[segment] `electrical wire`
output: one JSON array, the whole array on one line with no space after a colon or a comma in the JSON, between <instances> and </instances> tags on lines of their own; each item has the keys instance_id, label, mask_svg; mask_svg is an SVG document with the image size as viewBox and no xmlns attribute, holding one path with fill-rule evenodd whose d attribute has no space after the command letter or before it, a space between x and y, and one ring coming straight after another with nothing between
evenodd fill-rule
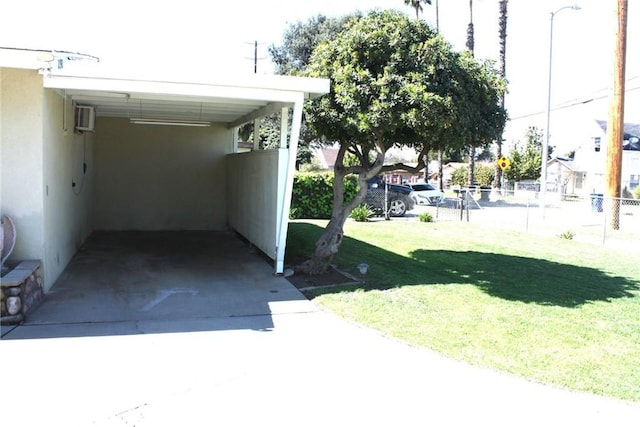
<instances>
[{"instance_id":1,"label":"electrical wire","mask_svg":"<svg viewBox=\"0 0 640 427\"><path fill-rule=\"evenodd\" d=\"M570 100L562 102L551 108L551 111L556 111L577 106L586 104L595 101L608 98L610 96L608 92L605 95L593 96L587 98ZM523 119L535 116L546 113L544 111L538 111L520 115L515 117L510 117L509 120L512 121L516 120ZM640 89L640 86L637 86L629 88L625 88L625 93L626 93ZM592 92L592 94L595 94L603 92L607 92L611 90L607 88L605 88ZM628 82L640 78L640 75L638 75L625 80Z\"/></svg>"},{"instance_id":2,"label":"electrical wire","mask_svg":"<svg viewBox=\"0 0 640 427\"><path fill-rule=\"evenodd\" d=\"M72 180L72 190L75 196L79 196L82 192L84 187L86 175L87 168L86 159L86 133L83 133L83 149L82 172L82 177L80 185L77 191L76 192L75 185L76 187L75 181Z\"/></svg>"}]
</instances>

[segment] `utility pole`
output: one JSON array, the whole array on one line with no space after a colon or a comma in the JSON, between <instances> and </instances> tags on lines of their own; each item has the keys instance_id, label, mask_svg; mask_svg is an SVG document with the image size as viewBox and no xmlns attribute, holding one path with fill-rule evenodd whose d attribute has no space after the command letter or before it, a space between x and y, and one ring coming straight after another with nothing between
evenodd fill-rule
<instances>
[{"instance_id":1,"label":"utility pole","mask_svg":"<svg viewBox=\"0 0 640 427\"><path fill-rule=\"evenodd\" d=\"M254 42L254 74L257 74L257 70L258 54L258 44L257 40L255 41Z\"/></svg>"},{"instance_id":2,"label":"utility pole","mask_svg":"<svg viewBox=\"0 0 640 427\"><path fill-rule=\"evenodd\" d=\"M249 59L253 61L253 66L254 74L257 74L257 71L258 61L263 60L268 58L266 57L259 57L258 54L258 47L260 43L256 40L253 42L244 42L247 44L252 44L253 46L253 56L251 57L245 57L245 59Z\"/></svg>"},{"instance_id":3,"label":"utility pole","mask_svg":"<svg viewBox=\"0 0 640 427\"><path fill-rule=\"evenodd\" d=\"M619 222L621 187L622 145L624 134L624 106L625 84L626 52L627 12L628 0L617 0L616 21L616 31L614 67L613 72L614 78L607 129L606 171L605 175L607 195L612 200L609 217L610 228L615 230L619 229Z\"/></svg>"}]
</instances>

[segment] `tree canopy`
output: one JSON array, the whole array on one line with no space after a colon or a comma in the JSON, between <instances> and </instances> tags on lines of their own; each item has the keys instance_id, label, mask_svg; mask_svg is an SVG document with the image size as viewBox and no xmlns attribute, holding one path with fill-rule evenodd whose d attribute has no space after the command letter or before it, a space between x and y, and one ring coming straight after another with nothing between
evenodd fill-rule
<instances>
[{"instance_id":1,"label":"tree canopy","mask_svg":"<svg viewBox=\"0 0 640 427\"><path fill-rule=\"evenodd\" d=\"M366 181L383 170L400 169L419 171L424 167L424 154L430 149L459 149L474 141L481 145L489 144L501 135L506 115L498 101L505 87L490 63L477 61L468 52L456 53L447 42L425 23L393 11L375 11L362 18L349 21L341 33L317 46L304 73L311 77L329 77L331 81L330 93L307 103L305 108L307 124L326 139L341 144L335 168L333 217L316 247L315 261L328 260L337 251L342 237L342 227L350 211L364 200L367 190ZM418 166L383 165L385 152L394 145L414 147L420 154ZM354 200L344 202L341 181L349 174L357 174L361 189ZM358 158L358 164L346 166L343 160L347 152Z\"/></svg>"},{"instance_id":2,"label":"tree canopy","mask_svg":"<svg viewBox=\"0 0 640 427\"><path fill-rule=\"evenodd\" d=\"M274 45L269 46L269 51L272 61L276 65L275 73L284 75L295 74L305 69L316 46L325 41L335 38L338 33L343 30L347 22L354 18L359 18L361 14L356 13L337 18L331 18L320 14L310 18L305 22L299 21L290 25L284 33L282 44L278 46Z\"/></svg>"},{"instance_id":3,"label":"tree canopy","mask_svg":"<svg viewBox=\"0 0 640 427\"><path fill-rule=\"evenodd\" d=\"M479 62L466 52L457 53L424 22L410 20L401 13L390 11L375 11L362 19L351 21L340 36L322 44L315 50L305 74L318 77L329 76L332 82L330 93L309 103L306 110L308 124L330 140L369 150L375 150L378 143L383 151L394 145L409 145L419 149L424 147L450 149L464 147L470 139L482 145L489 144L501 134L505 120L505 112L499 105L499 97L504 89L504 84L489 62Z\"/></svg>"}]
</instances>

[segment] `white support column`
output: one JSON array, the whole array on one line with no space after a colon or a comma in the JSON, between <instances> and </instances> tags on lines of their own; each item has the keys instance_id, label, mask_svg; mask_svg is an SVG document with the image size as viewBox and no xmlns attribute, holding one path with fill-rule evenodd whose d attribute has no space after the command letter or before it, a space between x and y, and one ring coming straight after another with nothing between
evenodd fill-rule
<instances>
[{"instance_id":1,"label":"white support column","mask_svg":"<svg viewBox=\"0 0 640 427\"><path fill-rule=\"evenodd\" d=\"M260 149L259 143L260 139L259 135L261 119L256 119L254 120L253 141L253 150L256 151Z\"/></svg>"},{"instance_id":2,"label":"white support column","mask_svg":"<svg viewBox=\"0 0 640 427\"><path fill-rule=\"evenodd\" d=\"M288 118L289 108L285 107L281 109L281 113L280 144L280 148L287 148L288 126Z\"/></svg>"},{"instance_id":3,"label":"white support column","mask_svg":"<svg viewBox=\"0 0 640 427\"><path fill-rule=\"evenodd\" d=\"M232 152L234 153L238 153L238 149L239 133L239 129L238 127L234 127L233 130L233 143Z\"/></svg>"},{"instance_id":4,"label":"white support column","mask_svg":"<svg viewBox=\"0 0 640 427\"><path fill-rule=\"evenodd\" d=\"M284 260L288 228L289 214L290 209L298 145L301 127L304 96L300 94L293 107L292 127L289 141L288 152L288 159L284 176L279 174L278 186L283 178L284 180L284 196L282 199L282 205L278 207L277 240L275 266L275 274L282 274L284 271Z\"/></svg>"}]
</instances>

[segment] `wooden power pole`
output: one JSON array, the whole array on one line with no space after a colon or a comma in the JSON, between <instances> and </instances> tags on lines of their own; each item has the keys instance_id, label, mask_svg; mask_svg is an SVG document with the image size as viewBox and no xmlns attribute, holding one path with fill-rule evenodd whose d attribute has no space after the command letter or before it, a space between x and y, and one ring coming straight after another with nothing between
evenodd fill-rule
<instances>
[{"instance_id":1,"label":"wooden power pole","mask_svg":"<svg viewBox=\"0 0 640 427\"><path fill-rule=\"evenodd\" d=\"M621 188L622 145L624 134L624 106L625 84L626 51L627 15L628 0L617 0L615 54L613 75L614 77L613 90L607 127L606 184L607 196L612 200L609 218L610 229L619 229L619 219Z\"/></svg>"}]
</instances>

